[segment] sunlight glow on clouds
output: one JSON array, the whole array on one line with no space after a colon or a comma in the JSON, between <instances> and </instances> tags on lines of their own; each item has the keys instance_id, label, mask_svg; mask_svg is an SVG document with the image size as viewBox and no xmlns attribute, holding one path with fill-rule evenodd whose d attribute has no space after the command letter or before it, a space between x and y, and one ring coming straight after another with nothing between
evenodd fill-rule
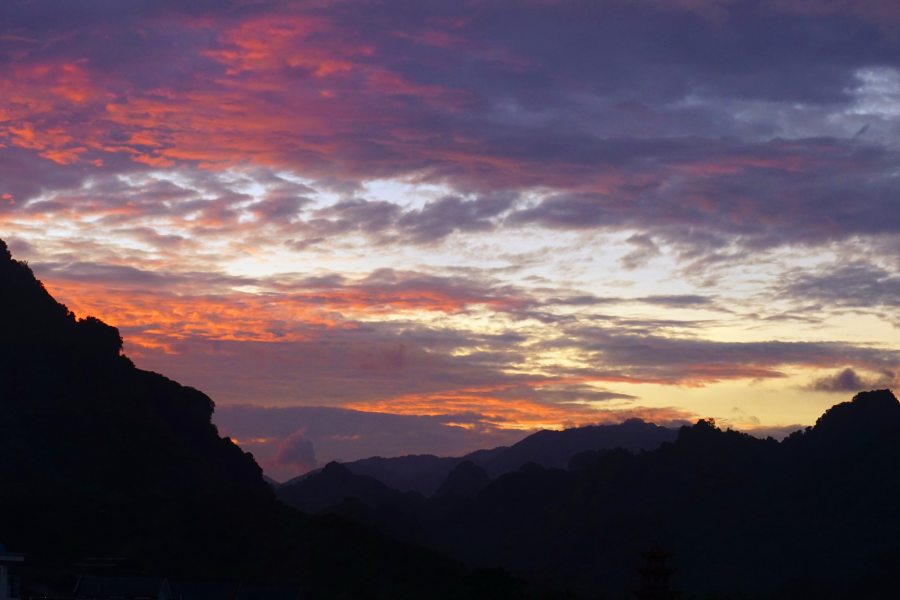
<instances>
[{"instance_id":1,"label":"sunlight glow on clouds","mask_svg":"<svg viewBox=\"0 0 900 600\"><path fill-rule=\"evenodd\" d=\"M529 429L643 417L671 423L706 415L747 429L809 423L838 393L859 385L893 385L899 365L900 217L897 206L900 11L890 2L774 2L755 0L626 3L384 2L158 2L110 12L99 1L11 0L0 8L0 235L77 314L93 314L121 328L134 362L207 391L221 406L294 407L298 419L381 419L368 413L398 416L390 426L449 432L433 452L458 452L514 440ZM267 436L271 458L289 437L306 463L339 454L339 448L309 448L299 420L293 430ZM408 438L405 451L427 451Z\"/></svg>"}]
</instances>

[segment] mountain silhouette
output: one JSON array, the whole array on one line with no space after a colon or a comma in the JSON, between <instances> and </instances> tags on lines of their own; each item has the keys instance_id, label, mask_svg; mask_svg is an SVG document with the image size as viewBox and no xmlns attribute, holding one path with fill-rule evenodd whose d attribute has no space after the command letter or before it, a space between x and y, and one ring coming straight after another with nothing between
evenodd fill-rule
<instances>
[{"instance_id":1,"label":"mountain silhouette","mask_svg":"<svg viewBox=\"0 0 900 600\"><path fill-rule=\"evenodd\" d=\"M275 492L284 503L309 513L315 513L339 505L349 499L355 499L363 504L374 508L397 498L402 494L371 477L354 474L344 465L332 461L318 472L300 481L287 485L280 486Z\"/></svg>"},{"instance_id":2,"label":"mountain silhouette","mask_svg":"<svg viewBox=\"0 0 900 600\"><path fill-rule=\"evenodd\" d=\"M369 476L398 491L415 491L425 496L432 496L454 468L464 462L469 461L482 468L492 477L515 471L530 461L545 467L565 468L572 456L585 451L623 447L634 451L655 449L665 442L675 441L677 429L663 427L634 418L619 424L581 427L559 431L541 430L511 446L476 451L460 457L439 457L431 455L415 455L391 458L375 457L343 463L349 470L356 474ZM314 471L284 482L283 486L290 485L305 479L318 471Z\"/></svg>"},{"instance_id":3,"label":"mountain silhouette","mask_svg":"<svg viewBox=\"0 0 900 600\"><path fill-rule=\"evenodd\" d=\"M591 426L567 429L559 431L543 430L529 436L500 453L482 462L477 462L493 477L518 470L524 464L532 462L546 468L566 468L570 459L576 454L590 450L610 449L620 447L636 452L643 449L650 450L657 448L663 443L674 441L678 433L677 429L672 429L645 422L638 418L633 418L619 424Z\"/></svg>"},{"instance_id":4,"label":"mountain silhouette","mask_svg":"<svg viewBox=\"0 0 900 600\"><path fill-rule=\"evenodd\" d=\"M599 450L589 450L576 454L570 458L567 466L569 471L581 471L589 469L599 462L599 460L610 450L604 449Z\"/></svg>"},{"instance_id":5,"label":"mountain silhouette","mask_svg":"<svg viewBox=\"0 0 900 600\"><path fill-rule=\"evenodd\" d=\"M119 331L92 317L80 319L54 300L25 263L13 260L5 243L0 241L0 539L9 550L26 553L30 573L51 573L86 556L125 556L140 562L143 570L183 580L219 580L301 585L311 600L337 598L508 598L521 596L521 583L499 571L473 572L433 551L406 545L370 528L330 515L311 517L278 501L256 462L229 439L220 437L210 418L215 406L207 395L157 374L137 369L123 353Z\"/></svg>"},{"instance_id":6,"label":"mountain silhouette","mask_svg":"<svg viewBox=\"0 0 900 600\"><path fill-rule=\"evenodd\" d=\"M454 496L462 498L474 498L479 492L490 484L491 480L486 471L470 461L464 461L450 472L445 480L435 492L434 497L438 498L448 496Z\"/></svg>"},{"instance_id":7,"label":"mountain silhouette","mask_svg":"<svg viewBox=\"0 0 900 600\"><path fill-rule=\"evenodd\" d=\"M820 452L838 452L869 443L885 433L895 434L900 432L900 406L892 394L871 392L857 395L852 402L838 404L827 410L817 421L815 427L810 430L807 437L809 443L817 447Z\"/></svg>"},{"instance_id":8,"label":"mountain silhouette","mask_svg":"<svg viewBox=\"0 0 900 600\"><path fill-rule=\"evenodd\" d=\"M437 549L476 567L504 567L539 586L566 586L582 594L615 597L637 585L634 576L638 554L657 543L676 550L677 588L696 594L745 592L757 597L805 598L797 589L829 589L829 597L850 599L856 582L870 592L869 597L893 597L894 589L884 590L886 564L896 564L900 551L900 479L900 404L889 389L862 393L828 410L813 427L792 434L781 443L719 428L709 419L677 431L677 438L652 451L636 453L621 447L572 455L569 470L529 462L492 480L477 493L464 498L440 494L416 504L396 496L376 508L347 504L332 511L411 541Z\"/></svg>"}]
</instances>

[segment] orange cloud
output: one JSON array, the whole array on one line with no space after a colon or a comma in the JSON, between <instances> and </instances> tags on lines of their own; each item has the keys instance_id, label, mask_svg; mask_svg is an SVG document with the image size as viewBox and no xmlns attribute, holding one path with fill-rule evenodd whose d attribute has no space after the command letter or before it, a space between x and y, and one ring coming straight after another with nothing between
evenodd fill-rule
<instances>
[{"instance_id":1,"label":"orange cloud","mask_svg":"<svg viewBox=\"0 0 900 600\"><path fill-rule=\"evenodd\" d=\"M511 294L495 295L471 289L442 288L430 281L412 281L410 285L383 286L361 283L320 290L247 293L228 291L218 294L173 291L174 283L156 291L142 289L139 285L107 283L100 290L96 284L51 279L45 278L49 291L79 316L95 316L115 326L130 329L129 342L150 348L161 346L167 338L173 341L191 337L239 341L276 341L280 342L309 340L317 328L357 327L353 320L420 311L450 313L466 310L473 305L483 305L496 309L508 309L522 304L524 300Z\"/></svg>"},{"instance_id":2,"label":"orange cloud","mask_svg":"<svg viewBox=\"0 0 900 600\"><path fill-rule=\"evenodd\" d=\"M480 414L484 420L498 427L530 430L546 428L557 429L589 425L618 423L630 418L641 418L649 422L662 423L689 421L697 417L694 413L674 408L620 407L613 409L574 403L542 403L529 398L510 398L493 396L488 389L482 394L475 395L452 391L424 396L403 396L371 401L361 400L345 407L371 412L411 415L463 415Z\"/></svg>"}]
</instances>

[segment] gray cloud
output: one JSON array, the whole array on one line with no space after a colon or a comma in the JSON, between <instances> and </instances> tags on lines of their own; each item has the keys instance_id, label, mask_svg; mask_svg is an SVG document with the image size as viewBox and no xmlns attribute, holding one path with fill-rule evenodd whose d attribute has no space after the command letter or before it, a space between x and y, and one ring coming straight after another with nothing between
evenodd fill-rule
<instances>
[{"instance_id":1,"label":"gray cloud","mask_svg":"<svg viewBox=\"0 0 900 600\"><path fill-rule=\"evenodd\" d=\"M758 438L763 439L770 437L778 440L782 440L794 432L804 430L807 426L797 424L792 425L776 426L762 426L740 429L743 431Z\"/></svg>"},{"instance_id":2,"label":"gray cloud","mask_svg":"<svg viewBox=\"0 0 900 600\"><path fill-rule=\"evenodd\" d=\"M632 324L631 331L625 328L567 327L567 337L541 343L553 347L577 348L592 355L592 363L598 365L596 375L601 376L671 384L686 383L709 383L728 379L785 377L781 369L788 367L832 368L851 362L866 366L869 370L884 371L894 369L900 362L900 353L894 350L873 348L840 342L720 342L691 338L665 336L637 322Z\"/></svg>"},{"instance_id":3,"label":"gray cloud","mask_svg":"<svg viewBox=\"0 0 900 600\"><path fill-rule=\"evenodd\" d=\"M900 307L900 274L866 262L857 261L848 263L829 265L814 271L795 270L784 275L781 282L780 291L787 296L801 301L822 302L830 306L854 308L884 307L895 308Z\"/></svg>"},{"instance_id":4,"label":"gray cloud","mask_svg":"<svg viewBox=\"0 0 900 600\"><path fill-rule=\"evenodd\" d=\"M308 222L308 226L318 235L334 235L349 232L358 231L369 234L378 234L393 226L402 211L398 205L384 201L369 201L359 198L354 198L341 201L331 206L316 211L314 218Z\"/></svg>"},{"instance_id":5,"label":"gray cloud","mask_svg":"<svg viewBox=\"0 0 900 600\"><path fill-rule=\"evenodd\" d=\"M654 305L663 306L671 308L687 308L696 307L709 308L715 303L711 297L692 294L685 295L665 295L651 296L638 299L638 301Z\"/></svg>"},{"instance_id":6,"label":"gray cloud","mask_svg":"<svg viewBox=\"0 0 900 600\"><path fill-rule=\"evenodd\" d=\"M398 228L414 242L425 243L437 241L456 231L471 232L492 230L497 226L492 220L512 207L516 197L509 195L496 195L467 201L455 196L449 196L428 204L423 209L407 212L397 222Z\"/></svg>"},{"instance_id":7,"label":"gray cloud","mask_svg":"<svg viewBox=\"0 0 900 600\"><path fill-rule=\"evenodd\" d=\"M627 242L636 248L620 259L620 263L625 268L630 270L644 266L651 260L656 257L661 255L659 247L655 244L650 236L635 234L630 237Z\"/></svg>"},{"instance_id":8,"label":"gray cloud","mask_svg":"<svg viewBox=\"0 0 900 600\"><path fill-rule=\"evenodd\" d=\"M807 388L814 391L838 393L856 392L869 389L879 389L889 387L896 381L893 372L887 372L875 377L860 376L853 368L848 367L837 373L816 378Z\"/></svg>"},{"instance_id":9,"label":"gray cloud","mask_svg":"<svg viewBox=\"0 0 900 600\"><path fill-rule=\"evenodd\" d=\"M183 272L170 272L145 269L124 265L82 262L64 263L36 262L29 265L41 279L100 284L125 287L134 286L159 289L165 292L194 290L203 289L206 293L241 286L259 285L262 281L252 278L231 276L219 273L187 271Z\"/></svg>"}]
</instances>

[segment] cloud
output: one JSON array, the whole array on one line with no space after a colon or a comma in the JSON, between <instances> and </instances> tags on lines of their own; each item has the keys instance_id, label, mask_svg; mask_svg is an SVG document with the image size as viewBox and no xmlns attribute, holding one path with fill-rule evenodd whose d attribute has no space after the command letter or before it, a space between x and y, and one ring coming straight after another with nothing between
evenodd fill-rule
<instances>
[{"instance_id":1,"label":"cloud","mask_svg":"<svg viewBox=\"0 0 900 600\"><path fill-rule=\"evenodd\" d=\"M891 29L899 15L895 3L879 0L641 0L637 2L327 2L167 0L118 9L105 3L8 0L0 8L0 233L15 238L41 277L79 314L96 314L121 327L136 361L209 390L227 402L303 403L422 414L475 414L524 427L596 419L603 405L635 408L642 400L630 385L696 386L751 378L784 379L799 370L844 369L874 374L896 369L897 353L838 326L831 342L799 329L799 322L822 324L848 309L895 322L900 231L896 186L900 124L900 40ZM823 252L834 253L835 263L809 268ZM684 309L702 310L702 319L681 319ZM250 368L254 386L236 376Z\"/></svg>"},{"instance_id":2,"label":"cloud","mask_svg":"<svg viewBox=\"0 0 900 600\"><path fill-rule=\"evenodd\" d=\"M806 426L797 424L792 425L776 426L760 426L748 428L741 428L740 430L753 436L762 439L770 437L780 441L789 436L792 432L805 430Z\"/></svg>"},{"instance_id":3,"label":"cloud","mask_svg":"<svg viewBox=\"0 0 900 600\"><path fill-rule=\"evenodd\" d=\"M858 346L841 342L785 342L776 340L757 342L722 342L664 335L638 320L627 327L567 327L568 336L544 342L539 345L576 349L585 353L585 362L600 365L593 374L598 380L615 381L651 382L660 384L701 385L732 379L776 379L786 377L785 369L792 368L833 368L851 361L875 371L894 369L900 360L900 354L894 350Z\"/></svg>"},{"instance_id":4,"label":"cloud","mask_svg":"<svg viewBox=\"0 0 900 600\"><path fill-rule=\"evenodd\" d=\"M437 241L456 231L471 232L492 230L497 226L491 219L497 217L512 207L515 197L511 195L486 197L470 201L466 201L458 197L449 196L428 204L421 210L407 212L397 222L398 227L415 242L424 243Z\"/></svg>"},{"instance_id":5,"label":"cloud","mask_svg":"<svg viewBox=\"0 0 900 600\"><path fill-rule=\"evenodd\" d=\"M596 306L620 304L646 304L671 308L705 308L710 309L715 308L722 310L716 304L713 298L696 294L674 294L670 295L657 295L633 298L615 297L599 297L591 295L584 295L561 298L554 297L544 301L543 306Z\"/></svg>"},{"instance_id":6,"label":"cloud","mask_svg":"<svg viewBox=\"0 0 900 600\"><path fill-rule=\"evenodd\" d=\"M654 305L670 307L686 308L695 307L708 308L714 304L713 299L709 297L693 294L686 294L682 295L665 295L651 296L638 299L638 301Z\"/></svg>"},{"instance_id":7,"label":"cloud","mask_svg":"<svg viewBox=\"0 0 900 600\"><path fill-rule=\"evenodd\" d=\"M660 249L649 236L645 235L634 234L626 241L636 248L620 259L620 262L624 268L631 270L644 266L652 259L661 255Z\"/></svg>"},{"instance_id":8,"label":"cloud","mask_svg":"<svg viewBox=\"0 0 900 600\"><path fill-rule=\"evenodd\" d=\"M270 461L276 467L292 467L296 470L296 474L300 475L314 469L318 466L314 445L312 440L304 436L304 431L297 431L281 441L276 454Z\"/></svg>"},{"instance_id":9,"label":"cloud","mask_svg":"<svg viewBox=\"0 0 900 600\"><path fill-rule=\"evenodd\" d=\"M861 376L852 368L848 367L837 373L820 377L813 380L807 388L814 391L836 393L852 393L869 389L882 389L890 386L896 381L893 372L886 372L874 377Z\"/></svg>"},{"instance_id":10,"label":"cloud","mask_svg":"<svg viewBox=\"0 0 900 600\"><path fill-rule=\"evenodd\" d=\"M843 140L808 134L803 140L780 140L779 121L745 126L748 105L729 108L728 101L776 103L824 111L852 105L857 75L873 65L893 65L897 41L860 18L884 12L884 5L872 3L864 10L820 2L776 7L800 16L772 18L772 5L752 10L747 2L644 3L643 7L606 3L565 8L557 2L515 7L496 2L476 10L462 3L413 10L400 0L365 7L338 2L301 7L288 3L204 6L197 14L188 9L144 10L98 16L96 10L72 8L68 20L34 18L47 7L15 3L4 21L13 32L0 47L10 69L5 83L6 144L31 152L59 168L79 163L73 174L137 172L176 167L262 165L293 171L322 182L342 181L353 191L363 179L410 178L421 181L451 181L459 190L514 190L537 188L570 194L568 201L546 202L540 214L523 214L534 222L607 223L614 215L575 205L596 194L635 195L642 190L678 191L683 177L693 178L692 200L709 204L729 189L724 183L704 194L703 176L737 170L798 169ZM461 230L482 231L486 224L478 211L496 211L498 200L463 210L445 201L408 218L414 240L432 239L435 210L451 211ZM741 16L724 22L693 18L690 11L739 11ZM628 120L616 106L648 106L641 118ZM837 62L819 52L826 40L843 59ZM823 13L845 13L846 19L822 22ZM865 147L868 161L877 161L877 147ZM534 34L511 36L509 30Z\"/></svg>"},{"instance_id":11,"label":"cloud","mask_svg":"<svg viewBox=\"0 0 900 600\"><path fill-rule=\"evenodd\" d=\"M702 339L705 322L642 316L614 316L595 313L596 308L649 306L655 310L697 308L722 310L709 297L696 295L660 295L628 299L581 296L561 300L545 289L546 301L523 289L470 275L444 276L382 268L354 280L337 274L301 274L251 278L216 273L145 271L116 265L34 263L51 290L78 314L97 315L122 328L129 354L142 366L167 373L230 403L242 403L261 393L280 404L298 401L398 412L433 412L437 406L455 406L451 412L466 412L493 402L494 413L537 422L550 416L559 422L588 418L605 400L634 400L633 395L603 386L628 383L695 386L740 379L783 379L793 369L829 369L852 363L875 373L897 369L900 355L892 349L842 342L727 342ZM481 329L476 323L485 318L493 319L492 332ZM103 285L104 295L95 294L93 285ZM236 375L253 371L255 381Z\"/></svg>"},{"instance_id":12,"label":"cloud","mask_svg":"<svg viewBox=\"0 0 900 600\"><path fill-rule=\"evenodd\" d=\"M784 274L779 290L784 294L799 301L812 302L823 302L830 306L854 308L879 307L897 308L900 295L900 276L895 272L868 262L856 261L843 263L827 264L815 270L797 270Z\"/></svg>"}]
</instances>

